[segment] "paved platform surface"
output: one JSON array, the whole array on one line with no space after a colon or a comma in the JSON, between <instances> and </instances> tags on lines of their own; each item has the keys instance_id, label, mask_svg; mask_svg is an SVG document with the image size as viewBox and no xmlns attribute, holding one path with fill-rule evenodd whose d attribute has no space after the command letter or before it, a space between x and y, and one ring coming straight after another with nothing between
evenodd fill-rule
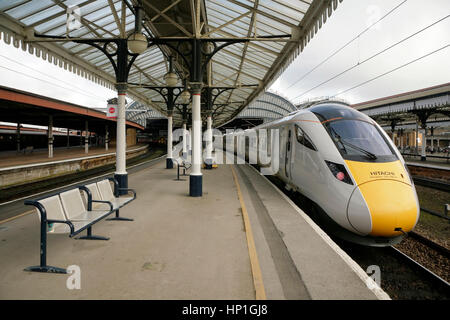
<instances>
[{"instance_id":1,"label":"paved platform surface","mask_svg":"<svg viewBox=\"0 0 450 320\"><path fill-rule=\"evenodd\" d=\"M39 264L39 227L37 214L31 214L1 225L0 236L0 299L254 299L254 291L240 207L230 169L226 167L204 173L204 196L200 198L188 197L188 181L174 181L177 171L164 169L165 159L152 167L129 175L129 185L137 190L137 199L121 210L121 216L135 218L134 222L102 221L93 227L93 234L111 237L110 241L91 241L70 239L65 235L48 235L48 264L63 267L78 265L81 269L81 290L68 290L65 285L69 275L29 273L22 271L24 267Z\"/></svg>"},{"instance_id":2,"label":"paved platform surface","mask_svg":"<svg viewBox=\"0 0 450 320\"><path fill-rule=\"evenodd\" d=\"M77 264L81 270L81 290L70 290L65 286L69 275L31 273L22 271L25 267L39 263L39 226L37 214L32 213L0 225L0 299L255 299L255 289L250 260L251 253L247 244L243 213L232 171L235 170L243 201L250 221L265 292L268 299L367 299L388 298L381 290L370 291L365 284L367 275L306 217L303 212L290 202L263 177L248 166L221 165L216 169L203 171L203 198L188 197L189 177L183 177L186 181L174 181L177 170L166 170L164 160L129 175L129 185L137 191L137 199L120 211L122 216L134 218L134 222L102 221L93 227L93 234L111 237L110 241L91 241L70 239L65 235L48 235L48 264L61 267Z\"/></svg>"},{"instance_id":3,"label":"paved platform surface","mask_svg":"<svg viewBox=\"0 0 450 320\"><path fill-rule=\"evenodd\" d=\"M89 153L86 154L84 147L58 148L54 149L54 158L48 158L48 150L36 150L32 153L25 153L27 154L12 152L0 152L0 168L4 168L16 166L33 164L49 162L91 156L96 156L104 154L115 153L115 146L106 151L104 147L89 147ZM127 148L127 150L131 150L146 146L144 145L136 145Z\"/></svg>"},{"instance_id":4,"label":"paved platform surface","mask_svg":"<svg viewBox=\"0 0 450 320\"><path fill-rule=\"evenodd\" d=\"M247 165L237 166L243 186L245 202L247 206L255 237L256 246L261 262L261 267L268 299L319 299L324 300L349 299L353 300L388 299L389 297L379 288L373 291L369 290L366 284L367 274L320 229L305 213L289 200L255 169Z\"/></svg>"},{"instance_id":5,"label":"paved platform surface","mask_svg":"<svg viewBox=\"0 0 450 320\"><path fill-rule=\"evenodd\" d=\"M405 159L407 165L419 166L422 167L438 169L443 170L450 170L450 163L441 162L425 161L419 161L409 160Z\"/></svg>"}]
</instances>

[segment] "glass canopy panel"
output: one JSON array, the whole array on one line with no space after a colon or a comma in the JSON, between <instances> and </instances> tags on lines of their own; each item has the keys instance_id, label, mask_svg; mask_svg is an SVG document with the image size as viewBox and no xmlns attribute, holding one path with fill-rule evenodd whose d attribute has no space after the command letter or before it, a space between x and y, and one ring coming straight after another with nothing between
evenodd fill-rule
<instances>
[{"instance_id":1,"label":"glass canopy panel","mask_svg":"<svg viewBox=\"0 0 450 320\"><path fill-rule=\"evenodd\" d=\"M19 20L34 12L39 12L40 10L44 10L48 7L55 4L53 1L49 0L42 0L38 1L30 1L8 10L4 12L17 20Z\"/></svg>"},{"instance_id":2,"label":"glass canopy panel","mask_svg":"<svg viewBox=\"0 0 450 320\"><path fill-rule=\"evenodd\" d=\"M298 27L313 0L204 0L208 25L209 37L247 37L291 34L292 27ZM115 37L121 34L108 0L9 0L0 2L0 10L23 25L35 27L36 32L51 35L62 36L66 34L66 19L65 8L75 5L80 7L84 25L77 30L72 31L69 35L84 38ZM282 51L285 58L286 41L253 41L248 43L241 43L228 46L212 58L213 83L225 86L264 84L269 80L266 76L273 73L274 63L280 61ZM167 64L165 56L169 51L164 55L156 45L139 56L130 72L130 81L156 85L164 85L163 75L167 72ZM58 46L92 65L95 74L99 70L106 71L108 81L115 73L108 58L95 48L84 44L51 42L50 46ZM218 101L228 102L228 106L223 109L227 112L217 117L223 120L238 109L244 101L262 87L238 88L224 94ZM158 6L159 10L167 9L166 14L187 28L191 29L190 7L188 0L180 0L186 2L188 10L177 16L180 5L169 8L163 2L143 0L145 8L146 3ZM186 35L160 16L151 27L149 19L145 23L147 28L145 33L156 29L158 34ZM126 10L125 33L130 34L134 29L134 16L128 6L123 6L123 0L111 0L120 20L122 7ZM157 94L145 89L132 88L130 94L157 99ZM151 17L155 17L156 12L146 8ZM136 0L128 0L128 4L132 5L136 4ZM104 78L104 72L96 75ZM170 32L166 32L165 28L170 28ZM162 48L168 50L167 46ZM159 107L164 109L164 105Z\"/></svg>"},{"instance_id":3,"label":"glass canopy panel","mask_svg":"<svg viewBox=\"0 0 450 320\"><path fill-rule=\"evenodd\" d=\"M54 15L59 13L65 16L65 12L61 7L57 6L52 6L44 10L38 10L36 13L30 14L26 16L20 20L23 24L28 25L26 26L31 25L48 18L53 16Z\"/></svg>"},{"instance_id":4,"label":"glass canopy panel","mask_svg":"<svg viewBox=\"0 0 450 320\"><path fill-rule=\"evenodd\" d=\"M10 9L20 5L27 2L29 0L10 0L8 1L0 1L0 9L1 11L6 12Z\"/></svg>"}]
</instances>

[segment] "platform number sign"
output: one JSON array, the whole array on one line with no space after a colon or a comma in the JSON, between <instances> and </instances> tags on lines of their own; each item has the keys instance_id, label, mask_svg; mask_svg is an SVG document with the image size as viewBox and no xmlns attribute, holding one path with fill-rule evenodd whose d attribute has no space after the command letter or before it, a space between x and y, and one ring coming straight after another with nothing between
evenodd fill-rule
<instances>
[{"instance_id":1,"label":"platform number sign","mask_svg":"<svg viewBox=\"0 0 450 320\"><path fill-rule=\"evenodd\" d=\"M117 116L117 104L108 104L107 107L107 117L110 118L116 118Z\"/></svg>"}]
</instances>

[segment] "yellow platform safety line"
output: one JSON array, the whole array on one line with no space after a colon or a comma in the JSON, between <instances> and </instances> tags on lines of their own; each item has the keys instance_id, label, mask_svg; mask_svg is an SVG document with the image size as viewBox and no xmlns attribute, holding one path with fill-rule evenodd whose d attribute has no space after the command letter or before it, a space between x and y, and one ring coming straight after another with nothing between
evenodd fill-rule
<instances>
[{"instance_id":1,"label":"yellow platform safety line","mask_svg":"<svg viewBox=\"0 0 450 320\"><path fill-rule=\"evenodd\" d=\"M263 283L262 275L257 255L256 248L252 231L248 214L243 198L237 176L235 171L231 165L231 169L237 190L239 201L240 201L246 234L247 242L248 247L252 273L256 296L256 300L266 300L266 295Z\"/></svg>"},{"instance_id":2,"label":"yellow platform safety line","mask_svg":"<svg viewBox=\"0 0 450 320\"><path fill-rule=\"evenodd\" d=\"M26 215L28 215L36 211L34 210L30 210L28 211L23 213L9 218L4 220L2 220L0 221L0 225L13 220L17 219Z\"/></svg>"}]
</instances>

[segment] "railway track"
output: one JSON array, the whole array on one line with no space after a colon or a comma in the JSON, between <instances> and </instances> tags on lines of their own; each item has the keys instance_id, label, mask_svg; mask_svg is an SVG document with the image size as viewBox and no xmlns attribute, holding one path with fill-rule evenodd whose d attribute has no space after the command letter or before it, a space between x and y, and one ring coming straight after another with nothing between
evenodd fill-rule
<instances>
[{"instance_id":1,"label":"railway track","mask_svg":"<svg viewBox=\"0 0 450 320\"><path fill-rule=\"evenodd\" d=\"M450 284L445 280L435 273L429 269L400 250L392 246L389 247L393 255L402 260L420 273L426 278L434 284L432 288L445 292L445 290L450 297Z\"/></svg>"},{"instance_id":2,"label":"railway track","mask_svg":"<svg viewBox=\"0 0 450 320\"><path fill-rule=\"evenodd\" d=\"M381 271L381 287L393 300L450 300L450 285L445 279L450 277L443 277L425 263L418 261L402 248L391 247L367 247L354 244L338 239L330 235L339 246L356 262L365 270L370 266L375 265L379 266ZM409 242L410 247L417 249L420 245L425 246L424 251L432 251L441 256L445 260L437 267L449 268L450 264L448 261L450 257L448 249L415 232L410 232L403 242ZM308 214L308 207L293 193L285 190L281 181L273 176L268 179ZM433 260L433 257L427 260Z\"/></svg>"},{"instance_id":3,"label":"railway track","mask_svg":"<svg viewBox=\"0 0 450 320\"><path fill-rule=\"evenodd\" d=\"M381 280L380 287L394 300L450 300L450 286L448 282L435 272L400 249L392 246L380 248L370 247L364 247L334 239L339 246L356 262L360 265L363 270L367 270L369 266L377 265L381 271Z\"/></svg>"},{"instance_id":4,"label":"railway track","mask_svg":"<svg viewBox=\"0 0 450 320\"><path fill-rule=\"evenodd\" d=\"M414 184L426 187L446 192L450 192L450 184L446 182L428 178L423 177L413 176Z\"/></svg>"},{"instance_id":5,"label":"railway track","mask_svg":"<svg viewBox=\"0 0 450 320\"><path fill-rule=\"evenodd\" d=\"M450 286L448 282L434 271L428 266L413 258L405 251L401 248L389 247L380 248L370 247L365 247L353 244L336 239L332 236L336 243L365 270L372 265L379 265L382 277L381 286L393 299L428 299L433 300L450 299ZM450 254L448 249L426 238L415 232L410 232L404 242L409 242L410 246L417 249L418 243L429 248L440 255L445 259L450 259ZM279 180L272 177L271 181L298 205L303 208L303 203L296 198L294 194L286 191ZM304 206L303 210L307 213L308 208ZM449 263L443 265L449 266ZM426 251L429 249L422 249Z\"/></svg>"},{"instance_id":6,"label":"railway track","mask_svg":"<svg viewBox=\"0 0 450 320\"><path fill-rule=\"evenodd\" d=\"M408 236L435 250L444 256L448 259L450 259L450 250L447 248L423 236L413 231L412 231L408 233Z\"/></svg>"}]
</instances>

